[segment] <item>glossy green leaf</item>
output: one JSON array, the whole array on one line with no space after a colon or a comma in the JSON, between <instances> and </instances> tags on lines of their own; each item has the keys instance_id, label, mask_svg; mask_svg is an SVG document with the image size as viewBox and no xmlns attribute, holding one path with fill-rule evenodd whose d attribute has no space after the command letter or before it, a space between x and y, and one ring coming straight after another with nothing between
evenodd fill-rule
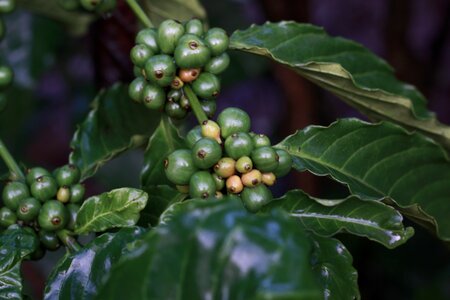
<instances>
[{"instance_id":1,"label":"glossy green leaf","mask_svg":"<svg viewBox=\"0 0 450 300\"><path fill-rule=\"evenodd\" d=\"M141 183L142 187L148 187L156 185L173 185L166 177L164 169L164 161L168 155L177 149L182 148L186 146L183 138L179 134L177 129L167 117L162 117L158 127L150 138L144 157L144 163L141 175Z\"/></svg>"},{"instance_id":2,"label":"glossy green leaf","mask_svg":"<svg viewBox=\"0 0 450 300\"><path fill-rule=\"evenodd\" d=\"M327 278L322 278L323 268L328 267L338 272L330 258L343 260L333 255L329 246L320 254L321 240L312 238L281 210L268 215L258 215L247 213L239 199L211 200L194 200L175 205L170 214L170 221L158 227L146 236L141 246L130 253L112 270L111 275L96 299L225 299L323 299L324 290L319 283L327 280L326 288L338 288L344 293L353 289L354 283L349 287L339 286L339 279L330 283ZM336 276L347 277L351 266L346 266ZM340 256L349 260L347 253Z\"/></svg>"},{"instance_id":3,"label":"glossy green leaf","mask_svg":"<svg viewBox=\"0 0 450 300\"><path fill-rule=\"evenodd\" d=\"M260 26L254 25L244 31L237 31L232 35L230 44L231 48L268 57L295 70L299 74L333 93L346 102L372 118L388 120L419 131L426 134L445 146L449 151L450 147L450 128L438 122L432 113L427 110L425 98L417 89L396 79L393 70L387 63L359 44L352 41L341 38L330 37L322 28L310 25L284 21L279 23L266 23Z\"/></svg>"},{"instance_id":4,"label":"glossy green leaf","mask_svg":"<svg viewBox=\"0 0 450 300\"><path fill-rule=\"evenodd\" d=\"M96 196L91 197L85 200L78 213L76 221L75 230L76 234L85 234L91 232L101 232L111 228L132 226L136 224L140 216L140 211L144 209L146 205L148 197L147 193L141 190L130 188L121 188Z\"/></svg>"},{"instance_id":5,"label":"glossy green leaf","mask_svg":"<svg viewBox=\"0 0 450 300\"><path fill-rule=\"evenodd\" d=\"M154 24L157 25L166 19L174 19L180 21L187 21L193 18L206 19L206 12L199 0L141 0L141 3L144 9L147 13Z\"/></svg>"},{"instance_id":6,"label":"glossy green leaf","mask_svg":"<svg viewBox=\"0 0 450 300\"><path fill-rule=\"evenodd\" d=\"M311 126L288 137L277 146L286 150L294 157L294 167L300 171L308 170L317 175L329 175L336 180L347 185L351 192L365 199L382 200L389 204L394 204L404 214L422 225L432 225L438 236L445 240L450 240L450 188L450 163L446 153L442 148L431 140L417 133L412 134L397 126L389 123L371 124L355 119L345 119L337 121L328 127Z\"/></svg>"},{"instance_id":7,"label":"glossy green leaf","mask_svg":"<svg viewBox=\"0 0 450 300\"><path fill-rule=\"evenodd\" d=\"M335 239L321 237L312 235L311 237L314 241L314 248L311 261L313 270L315 273L317 278L321 283L323 290L323 299L328 300L355 299L360 299L360 297L357 280L357 271L353 268L352 263L353 259L350 253L341 242Z\"/></svg>"},{"instance_id":8,"label":"glossy green leaf","mask_svg":"<svg viewBox=\"0 0 450 300\"><path fill-rule=\"evenodd\" d=\"M414 233L413 228L409 227L405 229L402 223L403 216L396 210L380 202L374 201L367 201L355 196L351 196L345 199L340 199L336 200L339 204L332 206L325 206L320 204L321 200L318 201L300 190L292 190L282 197L274 200L264 207L264 211L269 211L275 208L281 207L287 211L293 217L298 220L300 225L305 229L310 230L320 235L327 236L331 236L341 232L346 232L365 237L378 242L389 248L394 248L406 242Z\"/></svg>"},{"instance_id":9,"label":"glossy green leaf","mask_svg":"<svg viewBox=\"0 0 450 300\"><path fill-rule=\"evenodd\" d=\"M155 186L148 187L144 189L148 195L148 199L146 207L141 212L141 217L138 224L142 226L149 226L147 225L155 226L159 223L159 219L162 213L171 205L183 201L187 196L187 194L184 194L171 187L163 185Z\"/></svg>"},{"instance_id":10,"label":"glossy green leaf","mask_svg":"<svg viewBox=\"0 0 450 300\"><path fill-rule=\"evenodd\" d=\"M0 299L22 299L22 291L23 287L21 273L21 263L25 257L35 251L38 245L38 241L33 234L17 226L12 226L15 227L4 231L0 234L0 243L1 247L0 252Z\"/></svg>"},{"instance_id":11,"label":"glossy green leaf","mask_svg":"<svg viewBox=\"0 0 450 300\"><path fill-rule=\"evenodd\" d=\"M73 150L70 156L70 162L77 165L81 170L83 179L93 175L100 166L122 152L128 149L143 145L159 123L160 117L160 112L149 110L129 99L127 86L121 84L117 84L103 91L94 99L93 108L83 123L80 124L71 142L71 146Z\"/></svg>"},{"instance_id":12,"label":"glossy green leaf","mask_svg":"<svg viewBox=\"0 0 450 300\"><path fill-rule=\"evenodd\" d=\"M137 227L121 228L117 233L106 233L96 238L76 253L65 255L53 270L48 280L44 294L44 299L52 300L57 299L81 299L86 300L93 299L102 283L105 276L110 270L119 260L122 256L129 252L132 248L130 244L141 238L146 231L142 228Z\"/></svg>"}]
</instances>

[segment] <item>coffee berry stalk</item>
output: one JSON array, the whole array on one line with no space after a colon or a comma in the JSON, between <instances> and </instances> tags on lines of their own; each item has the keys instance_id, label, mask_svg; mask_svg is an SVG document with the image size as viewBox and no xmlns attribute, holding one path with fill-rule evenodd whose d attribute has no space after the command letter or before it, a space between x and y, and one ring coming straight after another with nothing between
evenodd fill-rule
<instances>
[{"instance_id":1,"label":"coffee berry stalk","mask_svg":"<svg viewBox=\"0 0 450 300\"><path fill-rule=\"evenodd\" d=\"M271 201L273 197L269 187L276 183L276 179L287 175L292 167L292 158L289 153L284 150L272 147L270 140L266 135L250 132L251 122L249 115L241 109L231 107L224 110L218 115L217 122L208 120L190 130L187 134L186 139L189 149L177 149L168 156L164 162L165 174L170 181L175 184L180 192L188 193L191 198L208 198L213 197L220 198L224 195L238 195L247 209L252 212L257 212L264 205Z\"/></svg>"}]
</instances>

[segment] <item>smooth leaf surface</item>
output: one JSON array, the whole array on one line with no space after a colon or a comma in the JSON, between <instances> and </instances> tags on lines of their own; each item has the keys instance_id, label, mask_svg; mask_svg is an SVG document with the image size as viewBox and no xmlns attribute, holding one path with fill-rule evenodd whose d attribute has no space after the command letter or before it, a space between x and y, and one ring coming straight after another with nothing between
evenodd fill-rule
<instances>
[{"instance_id":1,"label":"smooth leaf surface","mask_svg":"<svg viewBox=\"0 0 450 300\"><path fill-rule=\"evenodd\" d=\"M135 225L139 219L140 215L140 211L144 209L146 205L148 197L147 193L141 190L130 188L120 188L100 195L91 197L85 200L78 213L76 221L75 230L76 234L85 234L91 232L101 232L111 228L131 226Z\"/></svg>"},{"instance_id":2,"label":"smooth leaf surface","mask_svg":"<svg viewBox=\"0 0 450 300\"><path fill-rule=\"evenodd\" d=\"M380 202L374 201L365 201L360 198L355 196L351 196L345 199L340 199L336 200L339 204L332 206L325 206L321 204L315 199L300 190L292 190L282 197L274 200L264 207L264 211L269 211L275 208L281 207L297 220L304 229L310 230L319 235L326 236L331 236L341 232L346 232L360 236L366 237L382 244L388 248L394 248L404 243L412 236L414 232L413 228L409 227L405 229L402 223L403 217L398 211Z\"/></svg>"},{"instance_id":3,"label":"smooth leaf surface","mask_svg":"<svg viewBox=\"0 0 450 300\"><path fill-rule=\"evenodd\" d=\"M140 0L145 10L154 24L156 26L166 19L172 19L180 21L180 22L187 21L193 18L206 19L206 11L198 0Z\"/></svg>"},{"instance_id":4,"label":"smooth leaf surface","mask_svg":"<svg viewBox=\"0 0 450 300\"><path fill-rule=\"evenodd\" d=\"M160 112L149 110L142 105L136 103L131 100L128 95L128 90L127 85L117 84L109 88L102 91L94 101L92 109L85 120L80 124L71 142L71 147L73 150L70 156L70 162L78 166L82 172L82 179L92 176L100 166L125 150L139 146L144 144L157 126L160 119Z\"/></svg>"},{"instance_id":5,"label":"smooth leaf surface","mask_svg":"<svg viewBox=\"0 0 450 300\"><path fill-rule=\"evenodd\" d=\"M105 276L121 257L127 253L132 249L129 244L141 238L146 231L145 229L139 227L121 228L117 233L105 233L96 238L79 251L73 254L69 254L62 258L49 277L44 294L44 299L52 300L55 299L81 299L86 300L93 299L102 283Z\"/></svg>"},{"instance_id":6,"label":"smooth leaf surface","mask_svg":"<svg viewBox=\"0 0 450 300\"><path fill-rule=\"evenodd\" d=\"M173 185L166 177L164 169L164 161L168 155L177 149L185 147L184 139L180 136L177 129L167 117L162 117L159 125L153 134L150 138L144 157L144 163L141 175L141 187L149 187L157 185Z\"/></svg>"},{"instance_id":7,"label":"smooth leaf surface","mask_svg":"<svg viewBox=\"0 0 450 300\"><path fill-rule=\"evenodd\" d=\"M314 271L318 280L321 282L323 290L323 299L328 300L355 299L360 299L360 296L357 279L358 277L357 272L352 265L353 260L350 253L341 242L335 239L319 237L314 235L310 237L314 240L314 248L311 261Z\"/></svg>"},{"instance_id":8,"label":"smooth leaf surface","mask_svg":"<svg viewBox=\"0 0 450 300\"><path fill-rule=\"evenodd\" d=\"M254 25L244 31L237 31L231 36L230 48L265 56L291 68L314 83L328 90L373 119L380 119L392 121L412 129L418 130L436 140L450 150L450 127L442 124L437 121L432 113L427 110L425 97L414 87L404 83L395 78L393 70L387 63L359 44L352 41L337 37L330 37L322 28L311 25L285 21L278 23L266 23L260 26Z\"/></svg>"},{"instance_id":9,"label":"smooth leaf surface","mask_svg":"<svg viewBox=\"0 0 450 300\"><path fill-rule=\"evenodd\" d=\"M23 287L21 273L20 269L22 261L25 257L35 251L38 245L38 241L34 235L27 231L17 226L12 226L11 229L4 230L0 235L0 299L22 299L22 291Z\"/></svg>"},{"instance_id":10,"label":"smooth leaf surface","mask_svg":"<svg viewBox=\"0 0 450 300\"><path fill-rule=\"evenodd\" d=\"M189 201L172 206L169 221L158 227L146 236L141 246L130 253L112 270L111 275L99 294L97 299L233 299L322 299L324 291L319 283L323 266L334 263L328 260L333 256L319 254L316 247L320 247L320 240L313 239L282 211L275 212L271 215L256 215L246 212L239 199L213 200ZM353 270L350 266L346 266L338 276L348 277L347 270ZM354 287L353 283L351 287L339 286L344 295ZM326 288L335 288L328 284ZM344 258L348 259L346 252Z\"/></svg>"},{"instance_id":11,"label":"smooth leaf surface","mask_svg":"<svg viewBox=\"0 0 450 300\"><path fill-rule=\"evenodd\" d=\"M173 204L178 203L184 200L187 196L187 194L184 194L171 187L163 185L153 186L144 189L148 195L148 199L146 207L141 211L141 217L138 224L142 226L149 226L147 225L155 226L159 223L159 219L161 215L167 208Z\"/></svg>"},{"instance_id":12,"label":"smooth leaf surface","mask_svg":"<svg viewBox=\"0 0 450 300\"><path fill-rule=\"evenodd\" d=\"M417 133L412 134L407 132L402 128L389 123L371 124L355 119L345 119L337 121L328 127L311 126L288 137L277 146L286 150L294 157L294 167L300 171L308 170L317 175L329 175L334 179L347 185L352 193L365 199L382 200L387 203L398 206L401 212L415 221L425 226L432 225L437 234L441 239L450 240L450 171L450 163L446 153L441 147L429 139Z\"/></svg>"}]
</instances>

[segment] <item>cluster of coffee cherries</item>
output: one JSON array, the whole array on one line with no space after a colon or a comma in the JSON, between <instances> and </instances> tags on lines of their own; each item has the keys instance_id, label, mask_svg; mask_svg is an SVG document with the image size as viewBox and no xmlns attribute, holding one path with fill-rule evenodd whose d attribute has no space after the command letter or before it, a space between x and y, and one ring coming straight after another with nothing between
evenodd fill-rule
<instances>
[{"instance_id":1,"label":"cluster of coffee cherries","mask_svg":"<svg viewBox=\"0 0 450 300\"><path fill-rule=\"evenodd\" d=\"M64 229L70 230L74 230L75 220L81 204L84 198L85 190L84 186L80 182L80 171L76 166L68 164L56 169L53 174L44 168L38 167L27 170L26 181L10 181L4 187L2 194L3 207L0 208L0 228L7 228L11 226L21 226L27 230L36 234L36 236L40 241L42 247L49 250L56 250L60 245L60 241L58 237L57 232Z\"/></svg>"},{"instance_id":2,"label":"cluster of coffee cherries","mask_svg":"<svg viewBox=\"0 0 450 300\"><path fill-rule=\"evenodd\" d=\"M99 14L103 14L111 11L116 8L117 0L58 0L59 5L63 8L70 11L75 10L83 9L90 12L94 12Z\"/></svg>"},{"instance_id":3,"label":"cluster of coffee cherries","mask_svg":"<svg viewBox=\"0 0 450 300\"><path fill-rule=\"evenodd\" d=\"M292 169L292 159L289 153L284 150L272 147L270 139L265 135L250 132L251 123L249 115L243 110L236 108L227 108L220 113L216 122L209 120L189 131L186 138L189 149L178 149L171 153L164 162L166 176L182 192L189 193L190 197L195 198L221 197L225 194L239 195L249 211L256 212L265 204L271 201L272 194L268 187L274 185L277 178L284 176Z\"/></svg>"},{"instance_id":4,"label":"cluster of coffee cherries","mask_svg":"<svg viewBox=\"0 0 450 300\"><path fill-rule=\"evenodd\" d=\"M136 37L136 44L132 49L130 55L132 61L135 66L135 74L137 78L129 85L129 95L133 100L144 104L148 109L164 110L167 115L174 119L183 119L190 109L190 103L185 94L183 87L189 85L199 99L203 109L208 117L212 117L216 109L215 99L220 91L220 81L217 75L223 72L229 65L230 59L226 52L229 44L229 39L225 31L219 28L211 28L205 32L203 23L197 19L192 19L184 24L171 20L164 20L157 29L145 29L139 32Z\"/></svg>"},{"instance_id":5,"label":"cluster of coffee cherries","mask_svg":"<svg viewBox=\"0 0 450 300\"><path fill-rule=\"evenodd\" d=\"M11 84L13 80L13 72L11 68L3 65L4 66L0 66L0 93ZM15 8L15 0L0 0L0 14L6 14L12 12ZM3 20L0 15L0 41L4 38L6 32L6 28L5 24ZM4 95L0 94L0 113L6 105L6 99Z\"/></svg>"}]
</instances>

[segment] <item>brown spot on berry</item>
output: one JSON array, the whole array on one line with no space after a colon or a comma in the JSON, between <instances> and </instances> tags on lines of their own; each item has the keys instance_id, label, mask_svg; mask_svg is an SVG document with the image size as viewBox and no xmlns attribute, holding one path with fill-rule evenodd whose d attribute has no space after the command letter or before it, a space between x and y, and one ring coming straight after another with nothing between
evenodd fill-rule
<instances>
[{"instance_id":1,"label":"brown spot on berry","mask_svg":"<svg viewBox=\"0 0 450 300\"><path fill-rule=\"evenodd\" d=\"M197 49L198 47L198 43L196 41L193 41L189 42L189 47L193 50Z\"/></svg>"},{"instance_id":2,"label":"brown spot on berry","mask_svg":"<svg viewBox=\"0 0 450 300\"><path fill-rule=\"evenodd\" d=\"M51 219L51 223L56 226L60 224L61 223L61 219L59 217L55 217Z\"/></svg>"},{"instance_id":3,"label":"brown spot on berry","mask_svg":"<svg viewBox=\"0 0 450 300\"><path fill-rule=\"evenodd\" d=\"M200 159L204 159L205 158L207 154L206 151L203 150L199 150L197 153L197 155Z\"/></svg>"},{"instance_id":4,"label":"brown spot on berry","mask_svg":"<svg viewBox=\"0 0 450 300\"><path fill-rule=\"evenodd\" d=\"M208 192L204 192L206 193L203 193L201 197L204 199L209 197L209 193Z\"/></svg>"},{"instance_id":5,"label":"brown spot on berry","mask_svg":"<svg viewBox=\"0 0 450 300\"><path fill-rule=\"evenodd\" d=\"M27 213L29 211L27 207L26 206L22 206L20 209L21 212L23 213Z\"/></svg>"},{"instance_id":6,"label":"brown spot on berry","mask_svg":"<svg viewBox=\"0 0 450 300\"><path fill-rule=\"evenodd\" d=\"M163 78L164 74L165 73L161 70L156 70L154 73L156 78L159 79Z\"/></svg>"},{"instance_id":7,"label":"brown spot on berry","mask_svg":"<svg viewBox=\"0 0 450 300\"><path fill-rule=\"evenodd\" d=\"M165 159L164 162L164 167L167 169L169 165L169 163L168 159Z\"/></svg>"},{"instance_id":8,"label":"brown spot on berry","mask_svg":"<svg viewBox=\"0 0 450 300\"><path fill-rule=\"evenodd\" d=\"M253 185L257 185L259 182L259 180L257 179L253 179L252 182Z\"/></svg>"},{"instance_id":9,"label":"brown spot on berry","mask_svg":"<svg viewBox=\"0 0 450 300\"><path fill-rule=\"evenodd\" d=\"M217 97L219 94L219 92L217 91L213 92L212 95L213 97Z\"/></svg>"}]
</instances>

